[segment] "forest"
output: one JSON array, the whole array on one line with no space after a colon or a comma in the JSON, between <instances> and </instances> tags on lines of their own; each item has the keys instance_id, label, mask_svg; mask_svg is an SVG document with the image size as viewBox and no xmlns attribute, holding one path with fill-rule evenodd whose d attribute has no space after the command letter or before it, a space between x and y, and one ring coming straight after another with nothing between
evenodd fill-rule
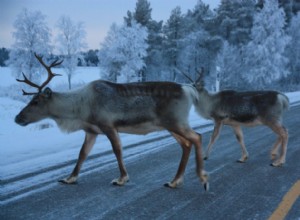
<instances>
[{"instance_id":1,"label":"forest","mask_svg":"<svg viewBox=\"0 0 300 220\"><path fill-rule=\"evenodd\" d=\"M60 58L65 59L62 66L68 76L69 86L71 90L71 79L78 66L99 66L99 78L122 83L141 81L172 81L182 83L190 83L183 74L187 75L192 79L198 78L200 70L208 90L233 89L243 90L266 89L289 91L300 90L300 0L221 0L219 6L213 10L206 4L199 0L193 8L182 12L180 7L173 8L167 21L157 21L152 18L151 0L137 0L135 10L126 12L123 24L112 24L104 40L98 48L86 51L85 34L84 26L80 22L76 23L66 16L62 16L57 23L57 27L60 31L56 37L56 45L50 43L51 32L42 13L38 11L23 10L16 19L14 25L15 31L13 35L15 42L11 49L4 48L0 50L0 65L13 67L13 73L18 78L22 72L30 73L29 78L38 81L41 77L42 70L32 54L37 53L49 60Z\"/></svg>"}]
</instances>

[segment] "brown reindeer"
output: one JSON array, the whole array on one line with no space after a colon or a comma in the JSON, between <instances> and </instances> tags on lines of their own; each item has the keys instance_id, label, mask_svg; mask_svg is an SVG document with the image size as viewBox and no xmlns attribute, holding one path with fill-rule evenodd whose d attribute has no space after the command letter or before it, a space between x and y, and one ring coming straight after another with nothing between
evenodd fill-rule
<instances>
[{"instance_id":1,"label":"brown reindeer","mask_svg":"<svg viewBox=\"0 0 300 220\"><path fill-rule=\"evenodd\" d=\"M42 57L36 56L40 63L47 69L48 75L48 79L40 86L29 81L25 76L24 80L17 80L38 88L38 92L34 96L27 106L16 116L15 122L23 126L47 118L53 119L63 131L71 132L79 130L84 130L86 135L79 156L76 166L70 176L62 180L63 183L70 184L76 182L82 165L92 148L98 134L105 134L110 141L119 166L120 173L120 177L111 181L115 185L124 185L129 179L122 157L122 148L118 132L134 134L145 134L156 131L163 130L168 130L182 147L182 157L176 174L173 180L165 185L172 188L175 188L183 183L183 177L187 162L189 158L191 148L194 144L196 155L196 172L207 191L208 187L208 176L203 167L203 162L201 152L201 135L196 134L190 127L188 121L188 115L192 104L196 102L198 97L197 90L193 87L188 85L184 85L168 82L151 82L120 84L100 80L94 81L79 89L74 91L61 93L52 91L49 87L42 90L55 74L52 73L51 68L60 64L62 62L54 61L49 67L43 62ZM23 95L33 94L23 91Z\"/></svg>"},{"instance_id":2,"label":"brown reindeer","mask_svg":"<svg viewBox=\"0 0 300 220\"><path fill-rule=\"evenodd\" d=\"M200 77L195 81L191 80L186 74L184 74L193 84L197 90L199 95L198 102L196 105L196 110L203 118L214 120L214 130L205 153L204 159L208 159L214 143L217 139L220 131L223 125L230 125L233 129L242 151L242 155L238 162L245 162L248 158L248 153L244 141L241 126L252 126L263 125L267 126L276 133L278 137L271 151L271 159L275 161L270 165L275 166L282 166L285 162L288 139L288 133L286 128L282 124L282 114L289 106L289 100L287 96L282 93L275 91L256 91L240 92L231 90L214 93L210 93L204 88L204 84L202 80L202 73L200 73ZM279 146L281 146L281 152L280 157L278 154Z\"/></svg>"}]
</instances>

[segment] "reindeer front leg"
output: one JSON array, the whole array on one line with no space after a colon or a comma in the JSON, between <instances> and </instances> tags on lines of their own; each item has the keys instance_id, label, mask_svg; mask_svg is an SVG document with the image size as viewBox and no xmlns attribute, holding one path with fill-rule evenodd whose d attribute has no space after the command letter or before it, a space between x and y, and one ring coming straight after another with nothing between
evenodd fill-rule
<instances>
[{"instance_id":1,"label":"reindeer front leg","mask_svg":"<svg viewBox=\"0 0 300 220\"><path fill-rule=\"evenodd\" d=\"M129 177L124 164L122 156L122 148L120 139L118 133L114 128L105 131L105 133L106 135L110 141L113 149L113 151L117 159L118 164L120 172L120 177L116 179L112 180L112 184L115 185L122 186L126 184L129 180Z\"/></svg>"},{"instance_id":2,"label":"reindeer front leg","mask_svg":"<svg viewBox=\"0 0 300 220\"><path fill-rule=\"evenodd\" d=\"M212 147L219 135L220 130L222 126L222 123L219 121L215 120L214 124L214 128L213 133L211 137L205 153L204 160L207 160L209 157L210 153L212 149Z\"/></svg>"},{"instance_id":3,"label":"reindeer front leg","mask_svg":"<svg viewBox=\"0 0 300 220\"><path fill-rule=\"evenodd\" d=\"M59 180L59 182L67 184L72 184L76 182L82 165L84 161L90 152L96 140L97 134L87 133L86 134L85 139L81 149L80 152L79 157L77 161L77 163L70 176L61 180Z\"/></svg>"}]
</instances>

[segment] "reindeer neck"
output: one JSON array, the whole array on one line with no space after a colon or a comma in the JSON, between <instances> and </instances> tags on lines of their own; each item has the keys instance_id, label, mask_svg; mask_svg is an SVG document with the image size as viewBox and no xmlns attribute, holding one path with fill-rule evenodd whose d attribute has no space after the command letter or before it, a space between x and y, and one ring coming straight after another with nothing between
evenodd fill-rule
<instances>
[{"instance_id":1,"label":"reindeer neck","mask_svg":"<svg viewBox=\"0 0 300 220\"><path fill-rule=\"evenodd\" d=\"M76 92L72 92L60 93L54 92L52 95L52 102L49 106L49 117L55 121L60 129L65 132L73 132L84 128L84 122L87 117L89 113L84 111L84 106L86 106L87 98L83 96L82 92L78 92L74 91Z\"/></svg>"},{"instance_id":2,"label":"reindeer neck","mask_svg":"<svg viewBox=\"0 0 300 220\"><path fill-rule=\"evenodd\" d=\"M198 106L197 110L201 116L207 119L209 119L211 118L211 114L213 110L213 106L215 98L215 96L214 94L210 94L205 88L200 88L202 89L197 89L198 91L199 98L198 102Z\"/></svg>"},{"instance_id":3,"label":"reindeer neck","mask_svg":"<svg viewBox=\"0 0 300 220\"><path fill-rule=\"evenodd\" d=\"M65 119L77 119L83 116L83 107L87 99L87 98L82 95L82 92L78 91L74 91L70 92L65 92L63 93L53 92L52 97L52 99L51 108L49 109L50 117L54 119L56 118Z\"/></svg>"}]
</instances>

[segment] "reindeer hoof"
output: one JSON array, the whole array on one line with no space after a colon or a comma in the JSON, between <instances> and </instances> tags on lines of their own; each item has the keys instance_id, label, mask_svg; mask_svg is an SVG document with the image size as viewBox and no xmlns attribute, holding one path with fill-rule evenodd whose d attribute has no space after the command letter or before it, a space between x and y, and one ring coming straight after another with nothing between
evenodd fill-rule
<instances>
[{"instance_id":1,"label":"reindeer hoof","mask_svg":"<svg viewBox=\"0 0 300 220\"><path fill-rule=\"evenodd\" d=\"M174 180L170 182L164 184L165 187L172 188L172 189L181 187L182 186L184 181L183 178L179 178L179 179Z\"/></svg>"},{"instance_id":2,"label":"reindeer hoof","mask_svg":"<svg viewBox=\"0 0 300 220\"><path fill-rule=\"evenodd\" d=\"M205 191L208 191L209 189L209 183L208 179L209 181L209 176L207 172L203 170L201 171L200 180L203 184Z\"/></svg>"},{"instance_id":3,"label":"reindeer hoof","mask_svg":"<svg viewBox=\"0 0 300 220\"><path fill-rule=\"evenodd\" d=\"M129 183L129 177L128 176L121 178L121 177L117 179L112 180L112 182L111 183L116 186L122 186L126 184L128 181Z\"/></svg>"},{"instance_id":4,"label":"reindeer hoof","mask_svg":"<svg viewBox=\"0 0 300 220\"><path fill-rule=\"evenodd\" d=\"M181 187L183 184L184 183L177 183L167 182L169 183L165 183L164 186L169 188L174 189Z\"/></svg>"},{"instance_id":5,"label":"reindeer hoof","mask_svg":"<svg viewBox=\"0 0 300 220\"><path fill-rule=\"evenodd\" d=\"M236 161L239 163L244 163L248 160L248 156L243 156L238 160Z\"/></svg>"},{"instance_id":6,"label":"reindeer hoof","mask_svg":"<svg viewBox=\"0 0 300 220\"><path fill-rule=\"evenodd\" d=\"M180 188L183 184L183 182L179 183L174 182L176 183L169 182L167 183L165 183L164 186L172 189Z\"/></svg>"},{"instance_id":7,"label":"reindeer hoof","mask_svg":"<svg viewBox=\"0 0 300 220\"><path fill-rule=\"evenodd\" d=\"M205 191L209 191L209 182L205 182L207 183L204 183L204 186L203 184Z\"/></svg>"},{"instance_id":8,"label":"reindeer hoof","mask_svg":"<svg viewBox=\"0 0 300 220\"><path fill-rule=\"evenodd\" d=\"M274 162L270 164L270 166L277 167L282 167L284 163L280 162Z\"/></svg>"},{"instance_id":9,"label":"reindeer hoof","mask_svg":"<svg viewBox=\"0 0 300 220\"><path fill-rule=\"evenodd\" d=\"M169 182L167 183L165 183L164 186L170 188L176 188Z\"/></svg>"},{"instance_id":10,"label":"reindeer hoof","mask_svg":"<svg viewBox=\"0 0 300 220\"><path fill-rule=\"evenodd\" d=\"M59 180L58 181L59 183L71 185L71 184L75 184L74 185L78 183L77 180L73 181L67 178Z\"/></svg>"}]
</instances>

